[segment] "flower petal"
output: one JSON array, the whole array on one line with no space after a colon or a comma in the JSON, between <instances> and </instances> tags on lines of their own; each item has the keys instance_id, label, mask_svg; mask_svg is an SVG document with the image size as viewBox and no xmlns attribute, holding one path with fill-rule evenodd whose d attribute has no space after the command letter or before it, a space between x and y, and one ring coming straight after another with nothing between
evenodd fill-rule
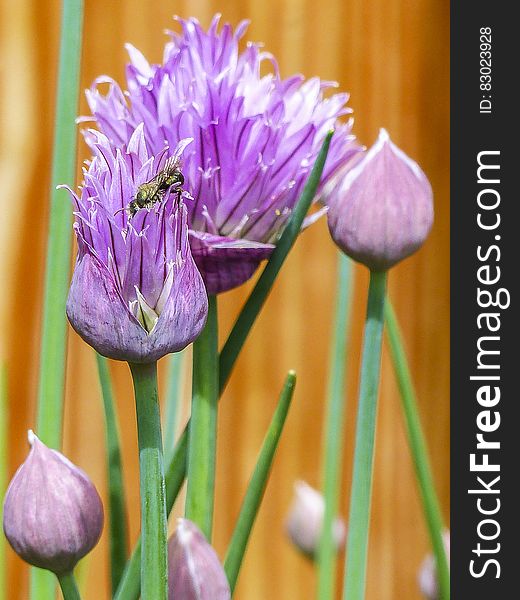
<instances>
[{"instance_id":1,"label":"flower petal","mask_svg":"<svg viewBox=\"0 0 520 600\"><path fill-rule=\"evenodd\" d=\"M205 282L208 294L217 294L231 289L247 281L254 273L262 260L269 258L275 247L274 245L240 239L233 239L190 230L190 242L193 256Z\"/></svg>"}]
</instances>

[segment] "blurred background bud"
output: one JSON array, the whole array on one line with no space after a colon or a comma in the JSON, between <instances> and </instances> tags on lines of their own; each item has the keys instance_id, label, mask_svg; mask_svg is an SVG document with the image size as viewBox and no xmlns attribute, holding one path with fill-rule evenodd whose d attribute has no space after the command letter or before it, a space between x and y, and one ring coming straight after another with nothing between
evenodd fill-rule
<instances>
[{"instance_id":1,"label":"blurred background bud","mask_svg":"<svg viewBox=\"0 0 520 600\"><path fill-rule=\"evenodd\" d=\"M381 128L378 139L356 166L338 179L328 198L323 198L329 206L328 220L330 232L335 242L347 255L364 264L371 270L383 271L412 254L423 244L433 224L433 197L430 183L420 167L392 143L387 132Z\"/></svg>"},{"instance_id":2,"label":"blurred background bud","mask_svg":"<svg viewBox=\"0 0 520 600\"><path fill-rule=\"evenodd\" d=\"M310 558L314 558L317 550L322 529L325 507L324 497L316 490L303 481L297 481L294 486L294 498L286 522L286 530L291 540L298 549ZM333 537L337 550L341 549L345 543L346 533L346 527L343 520L336 518L333 524Z\"/></svg>"},{"instance_id":3,"label":"blurred background bud","mask_svg":"<svg viewBox=\"0 0 520 600\"><path fill-rule=\"evenodd\" d=\"M168 584L170 600L227 600L231 598L230 588L223 568L215 551L195 524L187 519L179 519L175 533L170 539L168 547L169 579Z\"/></svg>"},{"instance_id":4,"label":"blurred background bud","mask_svg":"<svg viewBox=\"0 0 520 600\"><path fill-rule=\"evenodd\" d=\"M435 563L433 555L429 554L423 561L419 571L418 579L421 592L427 600L439 600L439 594ZM448 562L450 561L450 533L447 529L443 534L443 539Z\"/></svg>"},{"instance_id":5,"label":"blurred background bud","mask_svg":"<svg viewBox=\"0 0 520 600\"><path fill-rule=\"evenodd\" d=\"M14 475L5 496L3 524L5 534L16 553L24 560L32 565L52 571L57 574L65 574L71 572L78 561L96 545L102 532L104 518L101 500L93 484L84 472L73 464L60 453L44 445L30 430L28 436L31 447L30 454Z\"/></svg>"}]
</instances>

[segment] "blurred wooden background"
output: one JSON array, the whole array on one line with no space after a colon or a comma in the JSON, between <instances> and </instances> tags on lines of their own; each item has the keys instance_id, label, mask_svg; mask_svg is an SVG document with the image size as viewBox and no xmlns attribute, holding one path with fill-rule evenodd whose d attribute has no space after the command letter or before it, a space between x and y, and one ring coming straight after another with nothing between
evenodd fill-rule
<instances>
[{"instance_id":1,"label":"blurred wooden background","mask_svg":"<svg viewBox=\"0 0 520 600\"><path fill-rule=\"evenodd\" d=\"M284 77L296 72L339 81L342 89L350 90L357 137L371 145L380 126L388 128L395 142L420 163L432 181L436 204L436 225L424 249L392 271L390 289L404 329L444 514L448 516L449 486L449 209L448 198L449 170L449 3L437 0L266 0L194 0L187 2L128 0L86 0L82 87L87 87L95 76L106 73L123 80L124 42L131 41L154 62L161 61L164 29L172 27L171 15L196 16L206 25L217 10L234 25L242 18L253 19L246 38L263 42L277 56ZM302 235L253 333L220 406L216 549L224 552L255 457L286 371L293 367L299 374L296 397L237 589L237 600L312 600L315 580L311 566L290 547L282 532L284 516L291 499L293 479L300 478L319 486L322 418L337 256L324 220ZM0 356L8 362L10 402L9 413L10 474L27 454L26 429L34 426L41 307L60 8L58 0L2 1L0 22L1 76L0 178L1 184L0 265ZM380 406L367 599L374 600L417 600L416 571L428 547L391 369L385 356ZM105 494L104 441L100 400L92 351L71 331L69 346L65 441L65 453L89 473L101 492ZM133 540L138 532L138 476L133 403L126 365L113 365L123 436L125 471ZM360 343L367 279L364 269L357 270L355 310L348 370L348 411L342 511L347 512ZM107 534L80 570L88 599L107 599ZM27 599L26 568L9 549L9 599ZM251 286L246 286L221 297L222 335L226 334ZM80 112L87 112L83 97Z\"/></svg>"}]
</instances>

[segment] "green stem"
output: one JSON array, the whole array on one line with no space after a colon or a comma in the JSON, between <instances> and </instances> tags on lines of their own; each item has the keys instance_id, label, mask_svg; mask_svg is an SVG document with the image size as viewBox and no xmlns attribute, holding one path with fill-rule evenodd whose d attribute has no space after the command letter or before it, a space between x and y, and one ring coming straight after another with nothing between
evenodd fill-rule
<instances>
[{"instance_id":1,"label":"green stem","mask_svg":"<svg viewBox=\"0 0 520 600\"><path fill-rule=\"evenodd\" d=\"M178 442L174 453L167 467L166 474L166 495L167 513L170 513L184 481L186 469L188 440L188 436L187 429L185 429ZM141 551L141 540L139 539L128 563L115 596L113 600L138 600L140 593L140 573Z\"/></svg>"},{"instance_id":2,"label":"green stem","mask_svg":"<svg viewBox=\"0 0 520 600\"><path fill-rule=\"evenodd\" d=\"M391 356L400 392L409 446L413 460L422 503L435 559L437 576L439 584L440 600L450 600L450 575L449 566L442 537L443 523L428 456L428 452L425 439L420 420L415 393L398 322L391 301L387 299L385 307L385 321Z\"/></svg>"},{"instance_id":3,"label":"green stem","mask_svg":"<svg viewBox=\"0 0 520 600\"><path fill-rule=\"evenodd\" d=\"M364 600L365 596L367 555L373 471L377 406L381 361L381 353L387 272L371 272L364 337L361 371L353 475L348 526L347 552L345 570L344 600Z\"/></svg>"},{"instance_id":4,"label":"green stem","mask_svg":"<svg viewBox=\"0 0 520 600\"><path fill-rule=\"evenodd\" d=\"M176 431L180 407L180 403L182 382L182 369L185 357L185 351L171 354L168 358L168 382L165 401L166 408L164 426L164 443L166 462L168 463L175 450L175 445Z\"/></svg>"},{"instance_id":5,"label":"green stem","mask_svg":"<svg viewBox=\"0 0 520 600\"><path fill-rule=\"evenodd\" d=\"M162 442L157 384L157 363L143 364L130 363L130 367L134 384L137 418L140 465L141 527L142 544L141 561L141 595L143 600L167 600L167 517Z\"/></svg>"},{"instance_id":6,"label":"green stem","mask_svg":"<svg viewBox=\"0 0 520 600\"><path fill-rule=\"evenodd\" d=\"M37 430L38 436L47 445L58 450L61 446L63 402L66 359L66 327L65 308L68 289L72 244L72 213L66 191L56 190L56 186L63 183L72 184L75 178L77 129L75 122L78 101L83 15L83 0L63 0L58 78L50 197L51 201L44 290L38 399ZM48 572L34 568L31 571L31 600L55 600L55 578Z\"/></svg>"},{"instance_id":7,"label":"green stem","mask_svg":"<svg viewBox=\"0 0 520 600\"><path fill-rule=\"evenodd\" d=\"M110 549L111 581L112 594L116 590L126 565L128 544L128 539L126 519L125 498L119 435L119 430L108 364L107 359L96 353L98 372L102 393L104 407L107 453L107 466L109 497Z\"/></svg>"},{"instance_id":8,"label":"green stem","mask_svg":"<svg viewBox=\"0 0 520 600\"><path fill-rule=\"evenodd\" d=\"M72 572L66 574L57 576L62 592L64 600L81 600L81 598L74 576Z\"/></svg>"},{"instance_id":9,"label":"green stem","mask_svg":"<svg viewBox=\"0 0 520 600\"><path fill-rule=\"evenodd\" d=\"M331 357L331 364L323 441L324 472L323 491L325 502L323 525L320 537L318 552L318 600L332 600L334 594L337 553L333 535L333 523L338 511L340 488L341 458L343 454L343 438L342 434L346 409L345 386L345 366L349 321L352 299L352 280L353 270L352 261L340 252L336 305Z\"/></svg>"},{"instance_id":10,"label":"green stem","mask_svg":"<svg viewBox=\"0 0 520 600\"><path fill-rule=\"evenodd\" d=\"M214 500L216 452L217 406L219 396L218 383L218 321L216 296L210 296L207 323L202 333L193 345L193 365L192 408L189 429L187 492L185 514L186 518L196 523L209 541L211 540Z\"/></svg>"},{"instance_id":11,"label":"green stem","mask_svg":"<svg viewBox=\"0 0 520 600\"><path fill-rule=\"evenodd\" d=\"M252 476L245 495L240 512L230 543L224 564L224 568L230 585L231 592L234 592L239 572L250 536L266 487L275 452L278 446L293 395L296 382L296 374L292 371L287 374L283 390L280 395L279 402L267 432Z\"/></svg>"},{"instance_id":12,"label":"green stem","mask_svg":"<svg viewBox=\"0 0 520 600\"><path fill-rule=\"evenodd\" d=\"M302 223L315 196L323 170L330 144L332 132L326 137L315 164L301 196L296 205L288 224L264 270L241 312L219 356L219 395L221 395L244 343L259 313L283 263L301 229ZM166 469L167 501L168 514L171 510L185 478L187 459L187 442L190 422L185 428L176 446L173 456ZM139 593L139 572L140 542L138 542L128 563L115 600L137 600Z\"/></svg>"},{"instance_id":13,"label":"green stem","mask_svg":"<svg viewBox=\"0 0 520 600\"><path fill-rule=\"evenodd\" d=\"M236 360L262 307L287 256L301 230L302 225L313 200L315 199L322 173L328 153L333 132L329 132L324 141L321 149L301 196L293 211L292 215L279 240L273 253L241 311L220 353L219 374L220 392L224 389Z\"/></svg>"}]
</instances>

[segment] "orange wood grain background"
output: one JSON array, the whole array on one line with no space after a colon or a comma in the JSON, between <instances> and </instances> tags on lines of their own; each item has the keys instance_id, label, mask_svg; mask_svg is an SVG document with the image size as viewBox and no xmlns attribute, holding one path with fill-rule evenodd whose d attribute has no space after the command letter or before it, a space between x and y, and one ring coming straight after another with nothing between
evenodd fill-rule
<instances>
[{"instance_id":1,"label":"orange wood grain background","mask_svg":"<svg viewBox=\"0 0 520 600\"><path fill-rule=\"evenodd\" d=\"M391 272L390 290L403 326L430 449L436 481L446 519L449 499L449 144L449 4L443 0L220 0L146 2L142 0L86 0L82 87L87 87L95 76L106 72L122 81L126 40L133 43L155 62L161 61L164 29L172 27L171 15L196 16L206 25L217 10L234 25L242 18L253 19L247 39L262 41L277 56L284 77L297 71L336 80L351 93L356 135L364 144L372 143L380 126L387 127L395 141L424 167L435 191L436 225L424 249ZM314 598L315 578L311 566L293 550L283 535L284 516L291 499L293 481L300 477L319 487L322 421L337 255L323 220L301 236L250 338L222 401L220 415L215 547L224 554L245 487L286 370L295 368L299 376L295 399L237 589L237 600L305 600ZM34 426L41 307L60 9L59 0L2 0L0 17L0 183L1 194L0 239L0 355L9 367L9 441L11 474L27 453L25 430ZM406 442L392 370L385 354L380 404L367 599L372 600L418 600L416 572L428 545ZM65 453L88 472L105 498L104 439L101 406L93 353L72 331L69 340L65 421ZM123 434L124 463L133 541L138 533L138 472L134 413L128 370L124 364L112 365ZM348 361L348 404L342 513L347 512L360 342L367 282L366 270L358 268L350 355ZM78 570L88 600L108 599L107 530L98 546ZM9 549L9 600L27 599L27 569ZM219 306L223 339L249 290L251 283L222 297ZM80 111L87 111L82 97Z\"/></svg>"}]
</instances>

